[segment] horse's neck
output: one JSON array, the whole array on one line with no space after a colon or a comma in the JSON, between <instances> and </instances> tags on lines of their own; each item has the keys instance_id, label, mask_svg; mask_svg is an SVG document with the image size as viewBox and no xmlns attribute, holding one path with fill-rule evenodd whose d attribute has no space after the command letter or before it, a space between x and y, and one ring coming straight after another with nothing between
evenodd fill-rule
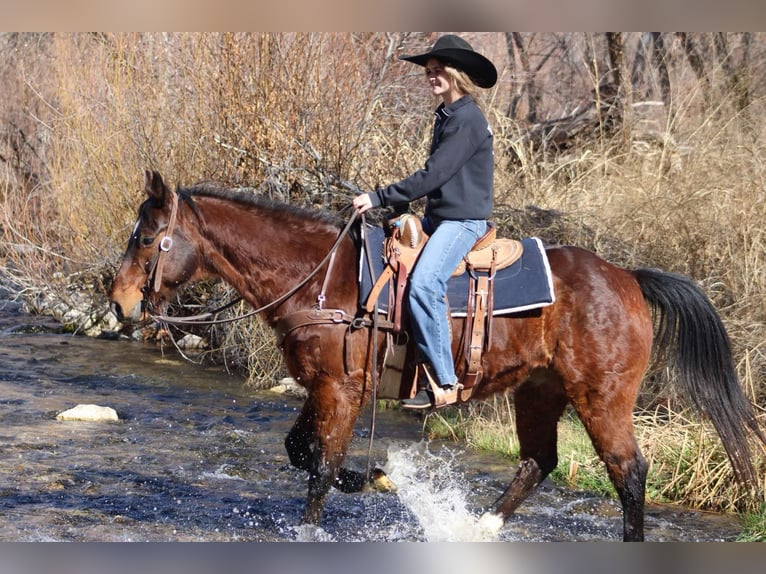
<instances>
[{"instance_id":1,"label":"horse's neck","mask_svg":"<svg viewBox=\"0 0 766 574\"><path fill-rule=\"evenodd\" d=\"M285 216L262 207L245 209L235 203L218 200L203 211L205 220L203 256L210 270L236 289L243 298L257 309L279 298L309 275L325 258L338 232L319 223L300 220L286 222ZM315 304L325 273L321 271L285 303L282 309L310 307Z\"/></svg>"}]
</instances>

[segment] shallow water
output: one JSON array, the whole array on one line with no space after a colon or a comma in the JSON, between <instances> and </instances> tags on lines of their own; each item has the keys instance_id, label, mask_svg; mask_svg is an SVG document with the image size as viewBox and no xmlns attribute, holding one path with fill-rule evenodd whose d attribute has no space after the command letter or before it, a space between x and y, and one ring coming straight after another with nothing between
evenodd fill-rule
<instances>
[{"instance_id":1,"label":"shallow water","mask_svg":"<svg viewBox=\"0 0 766 574\"><path fill-rule=\"evenodd\" d=\"M302 403L297 398L246 388L242 380L217 368L195 365L146 344L86 338L52 332L57 327L43 319L23 315L13 303L0 307L0 513L0 541L472 541L485 539L475 524L479 515L505 488L515 468L501 457L421 439L419 416L390 410L378 412L372 461L384 468L399 486L398 494L367 493L348 495L331 492L321 528L299 527L306 490L306 474L290 467L282 443ZM544 483L503 529L499 541L620 540L622 519L619 505L614 501ZM735 539L741 528L735 517L686 511L672 507L654 506L647 508L646 539L658 541L714 541ZM118 423L61 422L55 415L78 404L97 404L114 408L121 417ZM358 422L348 464L360 470L365 468L369 433L369 411Z\"/></svg>"}]
</instances>

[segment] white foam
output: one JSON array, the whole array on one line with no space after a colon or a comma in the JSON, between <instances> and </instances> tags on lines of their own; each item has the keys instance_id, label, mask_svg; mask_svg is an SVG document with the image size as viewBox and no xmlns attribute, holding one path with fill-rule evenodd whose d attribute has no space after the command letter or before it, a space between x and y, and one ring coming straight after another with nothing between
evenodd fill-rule
<instances>
[{"instance_id":1,"label":"white foam","mask_svg":"<svg viewBox=\"0 0 766 574\"><path fill-rule=\"evenodd\" d=\"M336 541L334 537L319 526L311 524L301 524L301 525L290 527L290 530L295 533L295 542L334 542Z\"/></svg>"},{"instance_id":2,"label":"white foam","mask_svg":"<svg viewBox=\"0 0 766 574\"><path fill-rule=\"evenodd\" d=\"M388 461L384 470L398 487L397 495L401 501L417 518L422 528L425 539L430 542L444 542L448 541L471 542L493 540L497 532L480 525L477 516L471 511L467 495L470 491L470 486L464 478L454 467L454 454L445 450L439 454L432 453L427 442L420 442L408 446L392 445L388 450Z\"/></svg>"},{"instance_id":3,"label":"white foam","mask_svg":"<svg viewBox=\"0 0 766 574\"><path fill-rule=\"evenodd\" d=\"M212 472L208 471L202 472L200 476L203 479L233 480L239 481L243 481L244 479L238 476L229 474L224 471L228 468L228 465L222 464L216 471Z\"/></svg>"}]
</instances>

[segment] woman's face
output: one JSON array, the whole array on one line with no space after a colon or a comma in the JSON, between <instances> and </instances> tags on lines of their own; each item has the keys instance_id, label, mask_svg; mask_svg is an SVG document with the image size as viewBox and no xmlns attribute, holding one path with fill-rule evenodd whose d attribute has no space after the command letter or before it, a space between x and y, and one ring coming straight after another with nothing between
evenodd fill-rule
<instances>
[{"instance_id":1,"label":"woman's face","mask_svg":"<svg viewBox=\"0 0 766 574\"><path fill-rule=\"evenodd\" d=\"M425 68L425 72L432 94L436 96L441 96L445 103L449 104L458 99L460 95L458 91L451 81L449 76L446 72L442 63L434 58L430 58L426 64Z\"/></svg>"}]
</instances>

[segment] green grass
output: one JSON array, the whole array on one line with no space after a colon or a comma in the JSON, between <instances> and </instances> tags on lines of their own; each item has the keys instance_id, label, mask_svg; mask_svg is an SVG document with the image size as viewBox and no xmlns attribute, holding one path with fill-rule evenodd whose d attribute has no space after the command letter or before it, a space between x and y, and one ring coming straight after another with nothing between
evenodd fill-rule
<instances>
[{"instance_id":1,"label":"green grass","mask_svg":"<svg viewBox=\"0 0 766 574\"><path fill-rule=\"evenodd\" d=\"M564 416L559 424L559 461L557 466L551 474L551 479L560 484L564 484L574 489L592 491L604 496L614 497L616 493L603 464L596 453L581 421L573 414L569 413Z\"/></svg>"},{"instance_id":2,"label":"green grass","mask_svg":"<svg viewBox=\"0 0 766 574\"><path fill-rule=\"evenodd\" d=\"M692 422L679 413L673 413L661 420L651 414L638 414L635 421L637 439L650 465L646 488L648 502L680 504L688 508L735 513L744 523L740 541L766 541L766 504L762 496L748 499L735 485L728 462L719 444L704 425ZM462 408L440 411L427 415L423 426L428 438L455 440L480 450L497 453L514 461L519 461L519 447L514 428L512 406L508 398L496 398ZM581 421L569 410L558 423L558 464L549 478L558 484L612 498L617 496L603 463L598 457Z\"/></svg>"},{"instance_id":3,"label":"green grass","mask_svg":"<svg viewBox=\"0 0 766 574\"><path fill-rule=\"evenodd\" d=\"M743 522L744 528L743 532L737 540L741 542L766 542L766 503L758 511L742 513L741 517Z\"/></svg>"}]
</instances>

